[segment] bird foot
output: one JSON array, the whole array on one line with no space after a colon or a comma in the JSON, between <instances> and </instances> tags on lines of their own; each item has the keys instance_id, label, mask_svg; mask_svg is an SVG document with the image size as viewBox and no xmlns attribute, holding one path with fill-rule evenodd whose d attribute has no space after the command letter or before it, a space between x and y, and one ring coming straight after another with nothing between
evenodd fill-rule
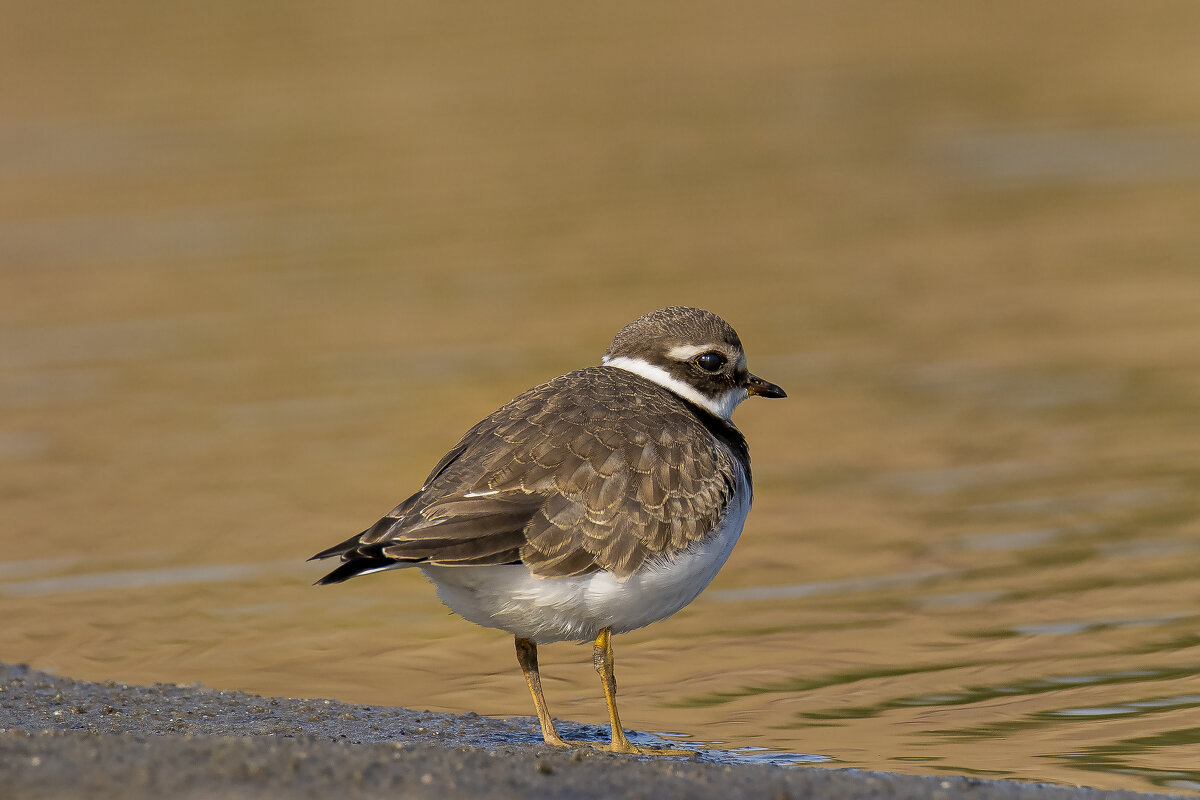
<instances>
[{"instance_id":1,"label":"bird foot","mask_svg":"<svg viewBox=\"0 0 1200 800\"><path fill-rule=\"evenodd\" d=\"M696 751L654 746L646 746L636 745L627 741L623 743L613 743L605 747L600 748L614 753L656 756L694 756Z\"/></svg>"},{"instance_id":2,"label":"bird foot","mask_svg":"<svg viewBox=\"0 0 1200 800\"><path fill-rule=\"evenodd\" d=\"M677 749L667 747L635 745L627 740L605 744L593 741L578 741L566 740L556 736L545 738L545 744L553 747L572 748L587 748L621 754L648 755L657 756L694 756L696 751Z\"/></svg>"}]
</instances>

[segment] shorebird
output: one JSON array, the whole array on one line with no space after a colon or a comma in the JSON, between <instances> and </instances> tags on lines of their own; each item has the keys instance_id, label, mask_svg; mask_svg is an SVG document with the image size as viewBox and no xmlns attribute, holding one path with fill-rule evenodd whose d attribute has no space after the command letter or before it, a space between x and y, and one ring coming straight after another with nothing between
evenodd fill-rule
<instances>
[{"instance_id":1,"label":"shorebird","mask_svg":"<svg viewBox=\"0 0 1200 800\"><path fill-rule=\"evenodd\" d=\"M434 584L443 603L467 620L511 633L546 744L563 746L543 697L536 645L562 641L593 641L594 665L602 680L611 726L610 750L621 753L679 754L683 751L638 747L628 740L618 715L611 637L668 617L694 600L724 564L739 537L752 502L751 469L746 441L730 419L735 408L750 395L782 399L784 390L748 372L744 349L734 329L716 314L696 308L667 307L639 317L616 334L599 365L572 371L524 392L471 428L431 471L423 486L364 532L319 553L313 559L340 557L342 563L317 582L324 585L394 568L419 567Z\"/></svg>"}]
</instances>

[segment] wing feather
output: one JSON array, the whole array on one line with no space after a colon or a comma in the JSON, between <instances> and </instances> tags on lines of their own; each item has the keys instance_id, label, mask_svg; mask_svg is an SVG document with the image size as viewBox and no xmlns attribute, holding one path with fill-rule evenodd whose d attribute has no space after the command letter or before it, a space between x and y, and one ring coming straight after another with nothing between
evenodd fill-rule
<instances>
[{"instance_id":1,"label":"wing feather","mask_svg":"<svg viewBox=\"0 0 1200 800\"><path fill-rule=\"evenodd\" d=\"M745 454L744 440L732 425L711 418L662 388L624 370L596 366L565 375L522 394L472 428L434 467L422 488L361 534L315 556L340 556L345 564L326 577L341 580L357 574L350 566L358 560L366 572L409 563L472 566L523 563L536 575L551 577L587 574L603 568L624 578L650 558L668 558L704 539L719 522L737 487L737 460ZM708 435L715 425L725 426L718 437Z\"/></svg>"}]
</instances>

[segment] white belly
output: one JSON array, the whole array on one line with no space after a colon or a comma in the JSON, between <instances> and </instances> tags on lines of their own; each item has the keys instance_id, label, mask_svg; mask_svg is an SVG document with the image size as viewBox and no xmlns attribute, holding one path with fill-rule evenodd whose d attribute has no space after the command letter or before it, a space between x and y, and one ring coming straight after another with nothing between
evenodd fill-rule
<instances>
[{"instance_id":1,"label":"white belly","mask_svg":"<svg viewBox=\"0 0 1200 800\"><path fill-rule=\"evenodd\" d=\"M606 571L566 578L535 578L524 565L477 567L422 567L423 572L436 584L441 601L456 613L479 625L501 629L538 643L593 640L602 628L611 627L614 633L628 632L672 615L694 600L723 566L739 537L750 507L750 492L744 483L712 537L667 562L646 563L639 572L623 580Z\"/></svg>"}]
</instances>

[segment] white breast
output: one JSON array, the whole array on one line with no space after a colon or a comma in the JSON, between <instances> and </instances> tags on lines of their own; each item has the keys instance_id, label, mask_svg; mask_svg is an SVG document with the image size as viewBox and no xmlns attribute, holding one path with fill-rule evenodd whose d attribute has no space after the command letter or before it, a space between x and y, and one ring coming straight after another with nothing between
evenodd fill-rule
<instances>
[{"instance_id":1,"label":"white breast","mask_svg":"<svg viewBox=\"0 0 1200 800\"><path fill-rule=\"evenodd\" d=\"M436 584L441 601L459 615L482 626L498 628L539 643L591 640L605 627L611 627L615 634L634 630L674 614L695 599L725 563L739 537L750 508L750 492L744 474L739 474L738 491L711 537L671 559L647 561L639 571L623 580L606 571L566 578L534 577L524 565L473 567L422 567L423 572Z\"/></svg>"}]
</instances>

